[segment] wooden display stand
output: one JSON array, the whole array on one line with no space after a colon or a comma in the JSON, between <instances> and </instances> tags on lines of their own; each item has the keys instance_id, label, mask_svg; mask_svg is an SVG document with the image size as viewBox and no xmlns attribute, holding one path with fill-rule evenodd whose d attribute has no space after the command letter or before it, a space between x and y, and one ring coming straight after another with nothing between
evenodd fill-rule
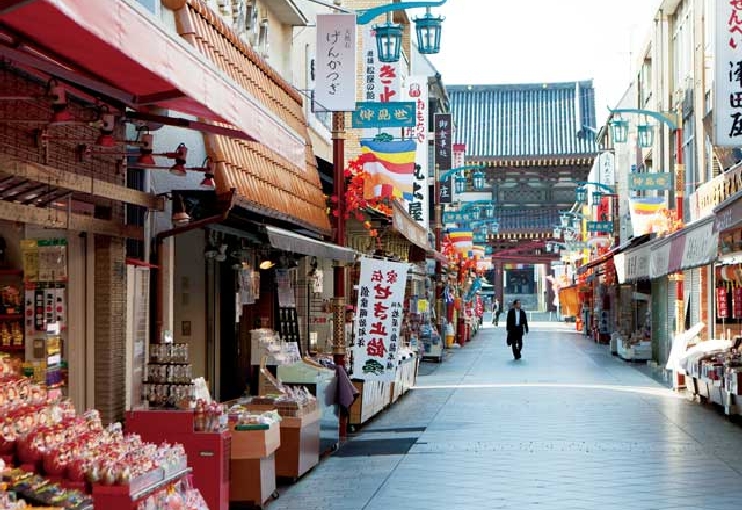
<instances>
[{"instance_id":1,"label":"wooden display stand","mask_svg":"<svg viewBox=\"0 0 742 510\"><path fill-rule=\"evenodd\" d=\"M275 453L281 443L280 427L278 423L271 424L268 429L260 430L235 430L235 424L230 423L231 443L230 474L230 502L247 503L262 506L272 497L276 497L276 478Z\"/></svg>"},{"instance_id":2,"label":"wooden display stand","mask_svg":"<svg viewBox=\"0 0 742 510\"><path fill-rule=\"evenodd\" d=\"M317 409L300 417L283 417L280 426L281 445L276 454L276 474L280 477L295 479L300 477L317 465L319 461L320 417L320 411Z\"/></svg>"}]
</instances>

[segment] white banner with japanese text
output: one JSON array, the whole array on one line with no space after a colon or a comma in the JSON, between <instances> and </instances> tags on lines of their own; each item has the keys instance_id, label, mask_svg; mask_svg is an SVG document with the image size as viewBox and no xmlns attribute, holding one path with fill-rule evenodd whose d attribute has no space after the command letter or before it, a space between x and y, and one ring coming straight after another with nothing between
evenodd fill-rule
<instances>
[{"instance_id":1,"label":"white banner with japanese text","mask_svg":"<svg viewBox=\"0 0 742 510\"><path fill-rule=\"evenodd\" d=\"M714 101L714 145L721 147L738 147L742 145L742 3L735 0L716 0L716 21L715 25L716 45L714 91L713 95Z\"/></svg>"},{"instance_id":2,"label":"white banner with japanese text","mask_svg":"<svg viewBox=\"0 0 742 510\"><path fill-rule=\"evenodd\" d=\"M320 110L335 111L354 111L356 95L356 56L356 14L318 14L317 19L317 48L316 71L315 100Z\"/></svg>"},{"instance_id":3,"label":"white banner with japanese text","mask_svg":"<svg viewBox=\"0 0 742 510\"><path fill-rule=\"evenodd\" d=\"M403 321L403 306L408 268L408 264L392 262L369 258L361 258L358 298L354 323L354 335L350 342L351 354L349 372L353 379L384 381L395 380L397 365L397 352L401 346L399 337L401 325Z\"/></svg>"},{"instance_id":4,"label":"white banner with japanese text","mask_svg":"<svg viewBox=\"0 0 742 510\"><path fill-rule=\"evenodd\" d=\"M416 152L412 200L407 203L407 210L414 219L427 230L428 226L428 186L427 182L428 170L428 142L427 138L428 128L428 93L427 76L408 76L404 89L404 101L416 102L416 126L405 130L405 137L415 140L417 147Z\"/></svg>"}]
</instances>

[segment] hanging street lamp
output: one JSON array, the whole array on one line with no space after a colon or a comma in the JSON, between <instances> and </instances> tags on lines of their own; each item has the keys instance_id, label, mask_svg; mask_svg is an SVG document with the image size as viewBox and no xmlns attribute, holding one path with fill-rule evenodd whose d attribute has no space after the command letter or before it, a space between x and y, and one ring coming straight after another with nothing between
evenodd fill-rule
<instances>
[{"instance_id":1,"label":"hanging street lamp","mask_svg":"<svg viewBox=\"0 0 742 510\"><path fill-rule=\"evenodd\" d=\"M561 227L566 229L569 225L570 220L570 216L568 213L562 212L561 214L560 212L560 217Z\"/></svg>"},{"instance_id":2,"label":"hanging street lamp","mask_svg":"<svg viewBox=\"0 0 742 510\"><path fill-rule=\"evenodd\" d=\"M555 227L553 233L553 237L557 239L560 239L561 237L561 230L559 227ZM566 229L566 226L565 227Z\"/></svg>"},{"instance_id":3,"label":"hanging street lamp","mask_svg":"<svg viewBox=\"0 0 742 510\"><path fill-rule=\"evenodd\" d=\"M485 183L485 176L484 172L480 171L475 171L472 178L473 182L474 190L480 191L484 189Z\"/></svg>"},{"instance_id":4,"label":"hanging street lamp","mask_svg":"<svg viewBox=\"0 0 742 510\"><path fill-rule=\"evenodd\" d=\"M619 118L611 120L610 124L612 129L613 137L615 143L626 143L628 139L629 127L629 121Z\"/></svg>"},{"instance_id":5,"label":"hanging street lamp","mask_svg":"<svg viewBox=\"0 0 742 510\"><path fill-rule=\"evenodd\" d=\"M599 191L594 191L592 197L592 205L597 207L601 205L601 201L603 194Z\"/></svg>"},{"instance_id":6,"label":"hanging street lamp","mask_svg":"<svg viewBox=\"0 0 742 510\"><path fill-rule=\"evenodd\" d=\"M494 206L491 204L484 206L484 214L486 219L493 219L494 215Z\"/></svg>"},{"instance_id":7,"label":"hanging street lamp","mask_svg":"<svg viewBox=\"0 0 742 510\"><path fill-rule=\"evenodd\" d=\"M653 127L650 125L645 123L637 126L638 134L638 140L640 148L651 148L653 145L653 138L654 134Z\"/></svg>"},{"instance_id":8,"label":"hanging street lamp","mask_svg":"<svg viewBox=\"0 0 742 510\"><path fill-rule=\"evenodd\" d=\"M587 200L587 190L586 188L581 186L576 189L576 201L581 204L585 204Z\"/></svg>"},{"instance_id":9,"label":"hanging street lamp","mask_svg":"<svg viewBox=\"0 0 742 510\"><path fill-rule=\"evenodd\" d=\"M431 10L428 6L425 16L421 18L416 18L414 21L416 28L419 54L438 54L440 51L441 27L444 18L432 16Z\"/></svg>"},{"instance_id":10,"label":"hanging street lamp","mask_svg":"<svg viewBox=\"0 0 742 510\"><path fill-rule=\"evenodd\" d=\"M431 7L441 7L447 0L419 1L394 2L364 10L357 11L356 24L361 25L366 25L379 16L384 14L388 16L385 24L374 26L377 49L377 57L379 61L386 63L399 62L402 44L403 26L392 23L391 13L416 8L426 8L425 16L414 20L417 35L418 49L421 54L436 54L440 52L440 44L441 32L443 17L434 17L430 11Z\"/></svg>"},{"instance_id":11,"label":"hanging street lamp","mask_svg":"<svg viewBox=\"0 0 742 510\"><path fill-rule=\"evenodd\" d=\"M402 25L391 23L391 15L387 13L387 22L382 25L378 25L374 26L376 40L378 61L386 63L394 63L399 61L401 52L403 31Z\"/></svg>"},{"instance_id":12,"label":"hanging street lamp","mask_svg":"<svg viewBox=\"0 0 742 510\"><path fill-rule=\"evenodd\" d=\"M467 182L467 178L462 176L457 176L455 180L455 189L456 193L463 193Z\"/></svg>"}]
</instances>

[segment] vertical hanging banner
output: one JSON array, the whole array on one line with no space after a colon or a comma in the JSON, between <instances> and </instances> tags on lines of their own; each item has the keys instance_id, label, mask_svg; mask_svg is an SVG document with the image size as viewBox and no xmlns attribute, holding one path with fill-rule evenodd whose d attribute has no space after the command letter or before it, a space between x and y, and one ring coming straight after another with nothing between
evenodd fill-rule
<instances>
[{"instance_id":1,"label":"vertical hanging banner","mask_svg":"<svg viewBox=\"0 0 742 510\"><path fill-rule=\"evenodd\" d=\"M435 148L434 152L435 158L435 163L438 167L441 175L452 168L452 142L451 138L452 134L452 122L450 113L436 113L434 116L434 128ZM440 182L440 194L438 203L443 204L448 204L452 203L453 188L451 178L446 182Z\"/></svg>"},{"instance_id":2,"label":"vertical hanging banner","mask_svg":"<svg viewBox=\"0 0 742 510\"><path fill-rule=\"evenodd\" d=\"M416 106L416 127L405 129L405 137L416 142L416 152L414 170L413 193L412 199L407 205L410 216L427 230L428 226L428 186L427 182L428 172L428 143L427 139L428 127L428 88L426 76L409 76L404 89L404 100L414 102Z\"/></svg>"},{"instance_id":3,"label":"vertical hanging banner","mask_svg":"<svg viewBox=\"0 0 742 510\"><path fill-rule=\"evenodd\" d=\"M317 55L315 101L323 109L329 111L354 111L356 95L356 14L319 14L317 18Z\"/></svg>"},{"instance_id":4,"label":"vertical hanging banner","mask_svg":"<svg viewBox=\"0 0 742 510\"><path fill-rule=\"evenodd\" d=\"M730 0L717 0L715 21L716 46L714 91L713 95L714 103L714 145L722 147L739 147L742 143L742 2Z\"/></svg>"},{"instance_id":5,"label":"vertical hanging banner","mask_svg":"<svg viewBox=\"0 0 742 510\"><path fill-rule=\"evenodd\" d=\"M401 345L399 335L403 317L403 306L408 265L369 258L361 258L361 264L356 318L354 322L354 337L350 345L352 353L349 371L353 379L384 381L394 380L396 373L398 351Z\"/></svg>"},{"instance_id":6,"label":"vertical hanging banner","mask_svg":"<svg viewBox=\"0 0 742 510\"><path fill-rule=\"evenodd\" d=\"M717 318L722 319L728 319L729 317L727 303L727 292L725 287L719 287L716 289L717 313Z\"/></svg>"}]
</instances>

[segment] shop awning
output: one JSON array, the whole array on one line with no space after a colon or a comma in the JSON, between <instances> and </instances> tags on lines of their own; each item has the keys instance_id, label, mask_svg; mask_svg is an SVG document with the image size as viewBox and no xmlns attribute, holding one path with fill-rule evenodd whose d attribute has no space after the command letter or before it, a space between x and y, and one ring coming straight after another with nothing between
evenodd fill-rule
<instances>
[{"instance_id":1,"label":"shop awning","mask_svg":"<svg viewBox=\"0 0 742 510\"><path fill-rule=\"evenodd\" d=\"M617 247L615 247L605 254L585 264L578 269L578 274L582 274L591 268L601 265L611 259L616 255L640 245L650 240L651 238L651 234L646 234L644 235L635 237Z\"/></svg>"},{"instance_id":2,"label":"shop awning","mask_svg":"<svg viewBox=\"0 0 742 510\"><path fill-rule=\"evenodd\" d=\"M312 151L307 124L300 94L262 59L243 41L237 38L232 30L200 0L189 0L174 14L179 35L235 83L252 94L260 106L270 111L290 131L302 134L302 152L301 161L286 158L281 152L268 146L209 133L203 135L209 158L215 163L215 179L217 192L226 193L235 190L238 205L250 211L323 234L329 234L331 229L326 202L317 168L317 161Z\"/></svg>"},{"instance_id":3,"label":"shop awning","mask_svg":"<svg viewBox=\"0 0 742 510\"><path fill-rule=\"evenodd\" d=\"M290 128L260 102L250 90L237 84L175 34L170 32L159 20L133 0L5 0L0 3L0 55L14 62L36 68L123 103L134 109L157 106L211 121L230 124L301 168L305 168L305 141L296 131Z\"/></svg>"},{"instance_id":4,"label":"shop awning","mask_svg":"<svg viewBox=\"0 0 742 510\"><path fill-rule=\"evenodd\" d=\"M433 250L428 250L427 252L427 256L442 264L448 264L448 257L437 251Z\"/></svg>"},{"instance_id":5,"label":"shop awning","mask_svg":"<svg viewBox=\"0 0 742 510\"><path fill-rule=\"evenodd\" d=\"M721 232L742 226L742 190L717 206L714 210L715 217L714 228L714 232Z\"/></svg>"},{"instance_id":6,"label":"shop awning","mask_svg":"<svg viewBox=\"0 0 742 510\"><path fill-rule=\"evenodd\" d=\"M350 263L354 262L356 254L354 250L337 246L332 244L310 238L293 232L270 226L265 226L266 232L271 246L277 249L289 252L321 258L335 260L345 263Z\"/></svg>"},{"instance_id":7,"label":"shop awning","mask_svg":"<svg viewBox=\"0 0 742 510\"><path fill-rule=\"evenodd\" d=\"M413 244L426 251L429 249L427 231L424 227L415 221L405 210L403 205L395 199L392 203L392 228Z\"/></svg>"}]
</instances>

